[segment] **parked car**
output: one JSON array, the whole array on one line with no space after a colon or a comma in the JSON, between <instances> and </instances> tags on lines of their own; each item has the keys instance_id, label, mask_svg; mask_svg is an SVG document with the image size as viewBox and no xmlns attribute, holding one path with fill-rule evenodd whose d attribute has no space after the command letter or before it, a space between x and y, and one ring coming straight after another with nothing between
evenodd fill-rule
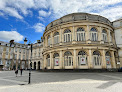
<instances>
[{"instance_id":1,"label":"parked car","mask_svg":"<svg viewBox=\"0 0 122 92\"><path fill-rule=\"evenodd\" d=\"M118 68L118 72L122 72L122 66L119 70Z\"/></svg>"}]
</instances>

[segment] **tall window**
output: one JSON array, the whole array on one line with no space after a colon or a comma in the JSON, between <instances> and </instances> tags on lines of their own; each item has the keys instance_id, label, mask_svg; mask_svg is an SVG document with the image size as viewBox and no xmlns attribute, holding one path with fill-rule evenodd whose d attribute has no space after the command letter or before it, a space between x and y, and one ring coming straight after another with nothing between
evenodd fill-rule
<instances>
[{"instance_id":1,"label":"tall window","mask_svg":"<svg viewBox=\"0 0 122 92\"><path fill-rule=\"evenodd\" d=\"M83 28L78 28L77 31L77 41L85 41L85 32Z\"/></svg>"},{"instance_id":2,"label":"tall window","mask_svg":"<svg viewBox=\"0 0 122 92\"><path fill-rule=\"evenodd\" d=\"M78 54L78 63L79 67L81 65L86 65L87 63L87 56L85 52L84 51L80 51Z\"/></svg>"},{"instance_id":3,"label":"tall window","mask_svg":"<svg viewBox=\"0 0 122 92\"><path fill-rule=\"evenodd\" d=\"M68 29L67 28L64 32L64 42L71 42L72 40L71 31Z\"/></svg>"},{"instance_id":4,"label":"tall window","mask_svg":"<svg viewBox=\"0 0 122 92\"><path fill-rule=\"evenodd\" d=\"M110 52L107 51L105 55L106 57L106 63L107 65L111 65L111 60L110 55L111 57Z\"/></svg>"},{"instance_id":5,"label":"tall window","mask_svg":"<svg viewBox=\"0 0 122 92\"><path fill-rule=\"evenodd\" d=\"M65 66L73 66L73 60L72 53L68 51L64 53L64 58Z\"/></svg>"},{"instance_id":6,"label":"tall window","mask_svg":"<svg viewBox=\"0 0 122 92\"><path fill-rule=\"evenodd\" d=\"M54 66L59 66L59 54L58 53L54 53Z\"/></svg>"},{"instance_id":7,"label":"tall window","mask_svg":"<svg viewBox=\"0 0 122 92\"><path fill-rule=\"evenodd\" d=\"M50 55L48 53L47 58L47 66L50 66Z\"/></svg>"},{"instance_id":8,"label":"tall window","mask_svg":"<svg viewBox=\"0 0 122 92\"><path fill-rule=\"evenodd\" d=\"M95 66L100 66L101 64L100 53L98 51L94 51L93 54L93 61Z\"/></svg>"},{"instance_id":9,"label":"tall window","mask_svg":"<svg viewBox=\"0 0 122 92\"><path fill-rule=\"evenodd\" d=\"M91 28L90 33L91 41L98 41L98 34L96 28L92 27L94 28Z\"/></svg>"},{"instance_id":10,"label":"tall window","mask_svg":"<svg viewBox=\"0 0 122 92\"><path fill-rule=\"evenodd\" d=\"M55 32L54 35L54 44L58 44L59 42L59 32Z\"/></svg>"},{"instance_id":11,"label":"tall window","mask_svg":"<svg viewBox=\"0 0 122 92\"><path fill-rule=\"evenodd\" d=\"M49 34L48 39L48 46L50 46L51 42L51 38Z\"/></svg>"},{"instance_id":12,"label":"tall window","mask_svg":"<svg viewBox=\"0 0 122 92\"><path fill-rule=\"evenodd\" d=\"M102 32L102 37L104 42L107 42L107 33L105 29L103 29Z\"/></svg>"}]
</instances>

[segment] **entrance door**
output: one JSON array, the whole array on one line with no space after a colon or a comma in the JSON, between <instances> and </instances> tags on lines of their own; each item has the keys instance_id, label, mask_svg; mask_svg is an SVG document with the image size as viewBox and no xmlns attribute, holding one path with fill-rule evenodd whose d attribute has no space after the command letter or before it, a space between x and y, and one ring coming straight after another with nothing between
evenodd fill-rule
<instances>
[{"instance_id":1,"label":"entrance door","mask_svg":"<svg viewBox=\"0 0 122 92\"><path fill-rule=\"evenodd\" d=\"M40 70L40 60L38 63L38 70Z\"/></svg>"},{"instance_id":2,"label":"entrance door","mask_svg":"<svg viewBox=\"0 0 122 92\"><path fill-rule=\"evenodd\" d=\"M36 70L36 62L34 62L34 70Z\"/></svg>"}]
</instances>

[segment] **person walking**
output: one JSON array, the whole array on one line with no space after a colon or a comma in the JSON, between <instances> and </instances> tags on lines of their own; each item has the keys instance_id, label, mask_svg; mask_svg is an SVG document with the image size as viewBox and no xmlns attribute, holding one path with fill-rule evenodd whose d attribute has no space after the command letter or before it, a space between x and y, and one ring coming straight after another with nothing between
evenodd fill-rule
<instances>
[{"instance_id":1,"label":"person walking","mask_svg":"<svg viewBox=\"0 0 122 92\"><path fill-rule=\"evenodd\" d=\"M16 77L17 77L18 71L18 69L15 70Z\"/></svg>"},{"instance_id":2,"label":"person walking","mask_svg":"<svg viewBox=\"0 0 122 92\"><path fill-rule=\"evenodd\" d=\"M22 75L23 69L21 67L20 71L22 77Z\"/></svg>"}]
</instances>

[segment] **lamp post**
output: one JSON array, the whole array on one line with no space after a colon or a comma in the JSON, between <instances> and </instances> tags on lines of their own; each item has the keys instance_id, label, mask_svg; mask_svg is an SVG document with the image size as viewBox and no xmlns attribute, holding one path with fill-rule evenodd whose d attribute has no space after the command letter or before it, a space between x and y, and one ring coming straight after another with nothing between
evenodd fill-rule
<instances>
[{"instance_id":1,"label":"lamp post","mask_svg":"<svg viewBox=\"0 0 122 92\"><path fill-rule=\"evenodd\" d=\"M28 85L29 84L31 83L31 75L32 63L32 44L33 43L29 44L31 47L31 53L30 64L29 77Z\"/></svg>"},{"instance_id":2,"label":"lamp post","mask_svg":"<svg viewBox=\"0 0 122 92\"><path fill-rule=\"evenodd\" d=\"M29 76L28 84L32 83L31 82L31 75L32 63L32 45L34 44L30 43L27 45L30 46L31 52L30 63ZM24 43L26 43L27 42L27 38L25 38Z\"/></svg>"}]
</instances>

